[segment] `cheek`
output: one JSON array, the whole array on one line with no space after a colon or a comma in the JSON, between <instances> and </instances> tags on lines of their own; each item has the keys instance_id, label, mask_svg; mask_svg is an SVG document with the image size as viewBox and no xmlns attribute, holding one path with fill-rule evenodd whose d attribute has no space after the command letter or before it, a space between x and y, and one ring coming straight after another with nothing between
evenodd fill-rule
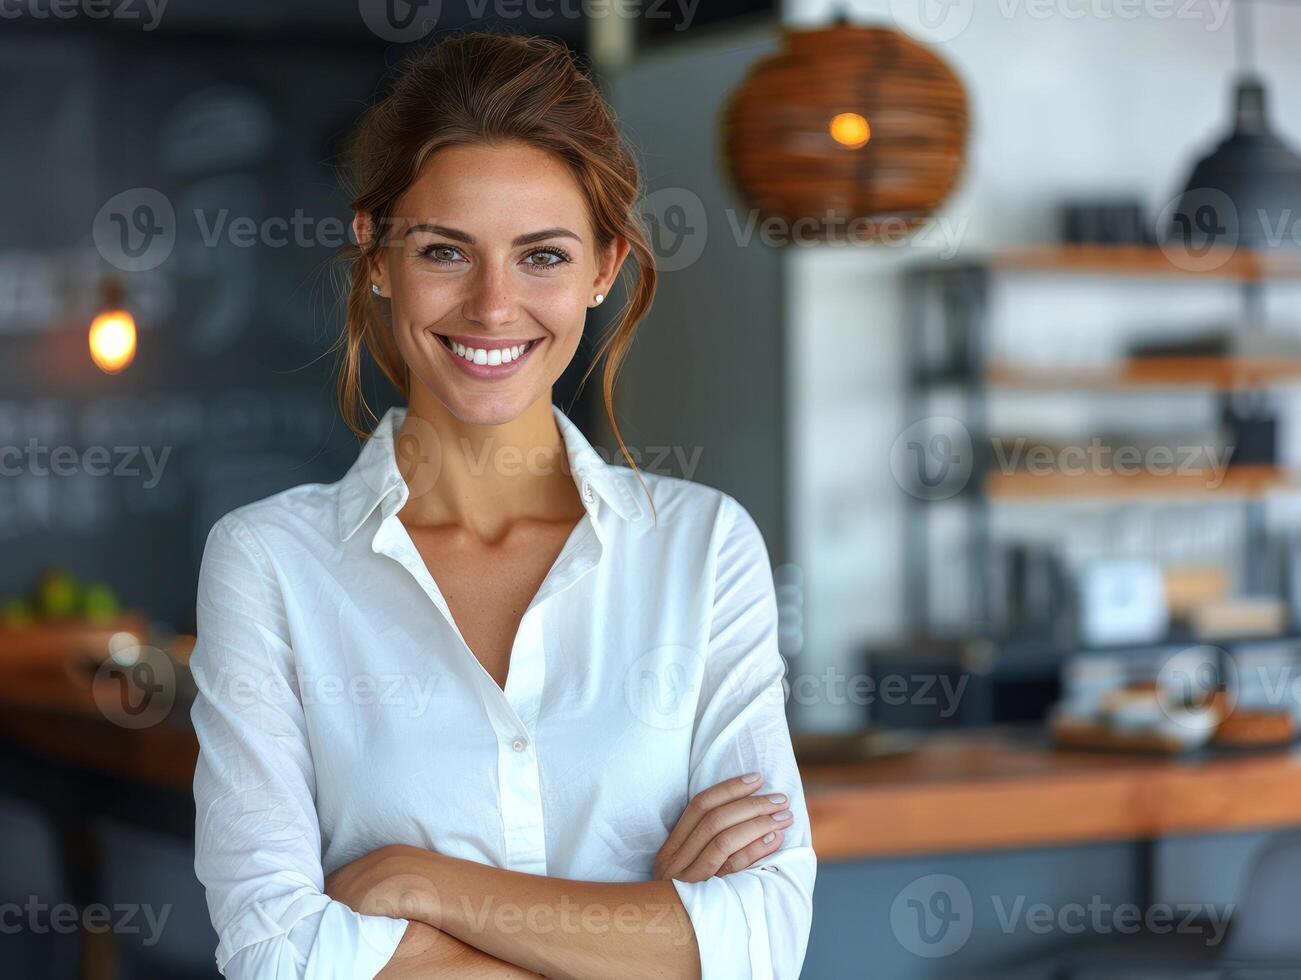
<instances>
[{"instance_id":1,"label":"cheek","mask_svg":"<svg viewBox=\"0 0 1301 980\"><path fill-rule=\"evenodd\" d=\"M431 276L413 275L409 273L395 277L393 287L395 311L401 314L401 322L417 326L437 324L456 316L462 302L462 290L459 284Z\"/></svg>"}]
</instances>

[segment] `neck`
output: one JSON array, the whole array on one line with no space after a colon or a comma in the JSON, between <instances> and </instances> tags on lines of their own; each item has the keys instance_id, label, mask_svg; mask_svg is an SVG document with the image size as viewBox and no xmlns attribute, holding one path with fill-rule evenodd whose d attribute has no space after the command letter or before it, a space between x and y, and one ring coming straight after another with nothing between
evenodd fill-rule
<instances>
[{"instance_id":1,"label":"neck","mask_svg":"<svg viewBox=\"0 0 1301 980\"><path fill-rule=\"evenodd\" d=\"M460 526L484 538L496 537L517 520L564 520L583 510L569 465L565 444L551 408L550 390L510 422L497 425L476 425L459 420L442 403L421 388L412 389L406 418L395 437L397 464L411 493L398 517L409 527Z\"/></svg>"}]
</instances>

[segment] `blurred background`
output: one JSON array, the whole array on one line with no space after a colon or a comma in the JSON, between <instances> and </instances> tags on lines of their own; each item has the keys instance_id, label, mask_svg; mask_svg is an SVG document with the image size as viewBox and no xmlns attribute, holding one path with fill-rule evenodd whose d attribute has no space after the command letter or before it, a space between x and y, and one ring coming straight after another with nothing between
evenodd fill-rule
<instances>
[{"instance_id":1,"label":"blurred background","mask_svg":"<svg viewBox=\"0 0 1301 980\"><path fill-rule=\"evenodd\" d=\"M0 942L6 976L209 978L216 941L192 863L194 734L189 730L195 582L207 530L227 510L296 484L339 479L359 448L335 413L329 348L342 326L334 261L351 216L332 165L348 127L400 57L443 32L482 26L558 37L588 60L644 165L646 219L662 277L615 394L621 429L641 468L710 484L739 498L764 531L778 592L791 719L820 863L805 977L1301 976L1301 945L1289 913L1301 899L1301 400L1301 4L1277 0L666 0L446 3L309 0L25 0L0 10L0 362ZM587 339L554 399L617 462L596 385L577 385L620 297L593 312ZM370 402L381 413L394 396L372 376Z\"/></svg>"}]
</instances>

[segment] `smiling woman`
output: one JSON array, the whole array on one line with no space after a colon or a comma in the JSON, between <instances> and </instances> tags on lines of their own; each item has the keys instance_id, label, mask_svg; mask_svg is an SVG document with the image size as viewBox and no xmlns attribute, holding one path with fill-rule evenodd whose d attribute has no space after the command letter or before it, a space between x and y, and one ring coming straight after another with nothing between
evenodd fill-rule
<instances>
[{"instance_id":1,"label":"smiling woman","mask_svg":"<svg viewBox=\"0 0 1301 980\"><path fill-rule=\"evenodd\" d=\"M387 323L405 367L427 391L462 420L481 425L503 424L536 403L573 358L582 336L585 310L607 291L630 248L625 238L601 236L591 227L583 194L568 165L533 144L505 136L492 143L450 144L430 153L417 178L384 212L381 235L374 210L359 209L353 228L367 255L362 264L371 274L373 296L390 300ZM522 216L529 216L540 227L514 235ZM488 388L473 382L511 380L511 384Z\"/></svg>"},{"instance_id":2,"label":"smiling woman","mask_svg":"<svg viewBox=\"0 0 1301 980\"><path fill-rule=\"evenodd\" d=\"M355 466L337 483L303 485L227 513L209 534L199 580L193 721L198 739L196 865L219 937L216 965L229 977L503 976L796 978L808 941L816 861L787 723L774 584L764 540L737 499L703 484L607 463L552 400L552 388L577 353L588 309L604 301L631 254L637 261L628 304L598 348L611 424L614 377L654 293L654 258L637 214L640 175L595 87L562 46L537 38L475 33L445 37L403 68L391 93L362 117L349 160L357 245L348 250L348 323L340 345L339 409L365 441ZM359 375L364 357L373 357L406 400L365 433Z\"/></svg>"}]
</instances>

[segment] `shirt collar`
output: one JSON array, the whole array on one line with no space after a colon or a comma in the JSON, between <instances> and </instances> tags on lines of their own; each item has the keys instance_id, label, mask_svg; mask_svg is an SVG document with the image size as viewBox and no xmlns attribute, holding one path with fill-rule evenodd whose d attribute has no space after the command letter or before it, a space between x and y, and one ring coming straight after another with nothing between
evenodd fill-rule
<instances>
[{"instance_id":1,"label":"shirt collar","mask_svg":"<svg viewBox=\"0 0 1301 980\"><path fill-rule=\"evenodd\" d=\"M388 409L364 444L357 459L339 484L339 530L344 541L351 537L379 505L385 519L402 508L410 492L397 466L393 440L405 420L407 409L399 405ZM592 446L575 423L557 406L552 403L551 408L564 442L569 466L584 505L594 516L598 499L624 520L633 521L643 515L642 505L630 485L631 470L606 462Z\"/></svg>"}]
</instances>

